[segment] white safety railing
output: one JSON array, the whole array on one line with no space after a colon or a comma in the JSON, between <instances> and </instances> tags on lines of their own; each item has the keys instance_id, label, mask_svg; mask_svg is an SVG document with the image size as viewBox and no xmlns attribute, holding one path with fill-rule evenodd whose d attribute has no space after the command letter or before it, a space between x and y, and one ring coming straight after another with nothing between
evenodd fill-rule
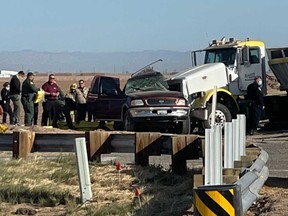
<instances>
[{"instance_id":1,"label":"white safety railing","mask_svg":"<svg viewBox=\"0 0 288 216\"><path fill-rule=\"evenodd\" d=\"M221 126L213 126L209 129L205 130L205 171L204 185L220 185L223 181L223 176L222 172L223 168L234 168L234 161L240 161L242 156L246 155L246 115L237 115L237 119L233 119L232 122L226 122L224 126L224 150L222 147L222 130ZM267 153L261 149L261 153L253 164L242 172L241 177L235 184L240 185L241 187L242 200L243 212L246 212L249 208L257 199L259 195L258 194L260 190L269 176L269 171L266 165L266 163L269 157ZM222 168L222 153L224 156L223 162L224 166Z\"/></svg>"}]
</instances>

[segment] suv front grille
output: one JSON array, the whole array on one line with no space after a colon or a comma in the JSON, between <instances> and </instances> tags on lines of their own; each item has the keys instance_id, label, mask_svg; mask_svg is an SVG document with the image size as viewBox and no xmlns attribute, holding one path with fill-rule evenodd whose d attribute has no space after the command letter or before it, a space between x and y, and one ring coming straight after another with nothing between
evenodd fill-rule
<instances>
[{"instance_id":1,"label":"suv front grille","mask_svg":"<svg viewBox=\"0 0 288 216\"><path fill-rule=\"evenodd\" d=\"M178 99L164 99L158 98L160 99L147 99L146 101L147 105L156 105L160 106L165 105L175 105L177 100Z\"/></svg>"}]
</instances>

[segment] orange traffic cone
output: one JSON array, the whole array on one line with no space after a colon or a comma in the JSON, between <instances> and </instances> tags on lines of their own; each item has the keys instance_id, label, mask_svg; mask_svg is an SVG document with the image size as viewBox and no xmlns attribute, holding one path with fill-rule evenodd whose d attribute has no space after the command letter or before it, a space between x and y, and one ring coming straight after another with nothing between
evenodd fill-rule
<instances>
[{"instance_id":1,"label":"orange traffic cone","mask_svg":"<svg viewBox=\"0 0 288 216\"><path fill-rule=\"evenodd\" d=\"M135 195L136 197L140 197L141 195L140 189L141 188L137 187L135 189Z\"/></svg>"},{"instance_id":2,"label":"orange traffic cone","mask_svg":"<svg viewBox=\"0 0 288 216\"><path fill-rule=\"evenodd\" d=\"M140 189L141 188L137 187L135 189L135 197L138 198L139 203L140 207L142 207L141 194Z\"/></svg>"},{"instance_id":3,"label":"orange traffic cone","mask_svg":"<svg viewBox=\"0 0 288 216\"><path fill-rule=\"evenodd\" d=\"M122 169L122 167L119 161L118 163L117 161L116 165L116 169L118 172L118 183L120 186L120 172Z\"/></svg>"},{"instance_id":4,"label":"orange traffic cone","mask_svg":"<svg viewBox=\"0 0 288 216\"><path fill-rule=\"evenodd\" d=\"M117 171L121 171L122 169L122 167L119 161L118 163L117 161L116 166Z\"/></svg>"}]
</instances>

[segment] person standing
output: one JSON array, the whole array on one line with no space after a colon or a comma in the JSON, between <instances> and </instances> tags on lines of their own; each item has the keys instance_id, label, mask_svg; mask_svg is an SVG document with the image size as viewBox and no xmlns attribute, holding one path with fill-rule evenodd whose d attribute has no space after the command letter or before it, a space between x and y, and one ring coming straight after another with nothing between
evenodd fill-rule
<instances>
[{"instance_id":1,"label":"person standing","mask_svg":"<svg viewBox=\"0 0 288 216\"><path fill-rule=\"evenodd\" d=\"M21 84L20 79L23 79L25 75L26 74L22 71L19 71L16 75L12 76L10 83L10 99L12 100L13 106L13 118L14 116L13 124L19 125L20 121L20 113L21 95L20 97L21 91Z\"/></svg>"},{"instance_id":2,"label":"person standing","mask_svg":"<svg viewBox=\"0 0 288 216\"><path fill-rule=\"evenodd\" d=\"M86 101L89 89L86 86L85 88L85 83L83 79L82 78L79 82L78 89L76 90L77 98L76 96L77 110L77 123L81 123L79 122L86 120L87 106Z\"/></svg>"},{"instance_id":3,"label":"person standing","mask_svg":"<svg viewBox=\"0 0 288 216\"><path fill-rule=\"evenodd\" d=\"M69 129L75 129L73 125L72 119L71 116L71 111L77 110L77 105L76 101L77 95L76 91L78 90L81 93L79 89L77 89L77 85L78 84L74 83L70 85L70 90L65 96L65 104L63 108L63 112L65 116L66 122Z\"/></svg>"},{"instance_id":4,"label":"person standing","mask_svg":"<svg viewBox=\"0 0 288 216\"><path fill-rule=\"evenodd\" d=\"M249 134L252 135L253 135L255 131L256 131L264 109L265 108L264 103L263 95L261 87L262 87L262 77L260 76L256 76L253 83L249 84L247 90L247 98L249 106L249 117L248 126Z\"/></svg>"},{"instance_id":5,"label":"person standing","mask_svg":"<svg viewBox=\"0 0 288 216\"><path fill-rule=\"evenodd\" d=\"M9 114L10 122L10 124L13 124L13 114L12 109L10 103L10 86L9 82L5 82L3 85L3 89L1 90L2 104L1 103L3 110L3 123L6 123L7 114Z\"/></svg>"},{"instance_id":6,"label":"person standing","mask_svg":"<svg viewBox=\"0 0 288 216\"><path fill-rule=\"evenodd\" d=\"M44 102L42 103L43 107L43 111L42 115L41 124L43 126L47 126L48 120L48 119L53 120L53 115L58 115L57 111L56 106L57 108L57 101L60 94L60 89L56 83L55 75L50 73L48 81L42 85L42 89L44 90L45 94ZM58 126L56 125L52 123L53 128Z\"/></svg>"},{"instance_id":7,"label":"person standing","mask_svg":"<svg viewBox=\"0 0 288 216\"><path fill-rule=\"evenodd\" d=\"M40 89L36 87L33 81L34 81L34 74L31 72L30 71L27 75L27 77L23 83L22 86L22 93L21 100L25 113L25 118L24 120L25 126L31 126L33 122L34 116L34 103L36 96L37 93Z\"/></svg>"}]
</instances>

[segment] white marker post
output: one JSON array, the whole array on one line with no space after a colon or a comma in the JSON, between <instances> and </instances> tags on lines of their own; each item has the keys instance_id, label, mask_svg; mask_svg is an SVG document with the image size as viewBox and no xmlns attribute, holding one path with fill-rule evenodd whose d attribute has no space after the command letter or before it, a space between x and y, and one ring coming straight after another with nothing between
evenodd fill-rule
<instances>
[{"instance_id":1,"label":"white marker post","mask_svg":"<svg viewBox=\"0 0 288 216\"><path fill-rule=\"evenodd\" d=\"M77 162L78 175L80 183L80 192L81 200L82 204L90 200L91 200L92 196L89 167L88 162L88 161L85 138L76 138L75 141L75 150Z\"/></svg>"},{"instance_id":2,"label":"white marker post","mask_svg":"<svg viewBox=\"0 0 288 216\"><path fill-rule=\"evenodd\" d=\"M215 125L215 116L216 112L217 96L217 86L214 86L213 93L212 103L212 107L211 116L212 114L211 119L211 127Z\"/></svg>"}]
</instances>

